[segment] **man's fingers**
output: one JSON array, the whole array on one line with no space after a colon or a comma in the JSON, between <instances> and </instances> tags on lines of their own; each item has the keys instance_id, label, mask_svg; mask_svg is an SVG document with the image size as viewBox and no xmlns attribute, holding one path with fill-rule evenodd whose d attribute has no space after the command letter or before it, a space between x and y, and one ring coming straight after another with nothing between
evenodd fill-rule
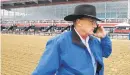
<instances>
[{"instance_id":1,"label":"man's fingers","mask_svg":"<svg viewBox=\"0 0 130 75\"><path fill-rule=\"evenodd\" d=\"M94 36L98 37L98 34L95 33Z\"/></svg>"},{"instance_id":2,"label":"man's fingers","mask_svg":"<svg viewBox=\"0 0 130 75\"><path fill-rule=\"evenodd\" d=\"M100 33L95 33L94 36L100 38L102 37L102 34Z\"/></svg>"}]
</instances>

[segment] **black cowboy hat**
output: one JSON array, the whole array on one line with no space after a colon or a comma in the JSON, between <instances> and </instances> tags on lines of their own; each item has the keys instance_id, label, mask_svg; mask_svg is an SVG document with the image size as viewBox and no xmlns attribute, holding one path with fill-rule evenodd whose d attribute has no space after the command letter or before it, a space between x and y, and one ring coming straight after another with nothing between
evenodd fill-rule
<instances>
[{"instance_id":1,"label":"black cowboy hat","mask_svg":"<svg viewBox=\"0 0 130 75\"><path fill-rule=\"evenodd\" d=\"M83 18L83 17L87 18L91 18L98 21L102 21L96 17L96 10L95 6L86 4L82 4L84 5L79 5L75 7L75 9L74 14L69 15L65 17L64 16L64 20L69 21L73 21L77 19Z\"/></svg>"}]
</instances>

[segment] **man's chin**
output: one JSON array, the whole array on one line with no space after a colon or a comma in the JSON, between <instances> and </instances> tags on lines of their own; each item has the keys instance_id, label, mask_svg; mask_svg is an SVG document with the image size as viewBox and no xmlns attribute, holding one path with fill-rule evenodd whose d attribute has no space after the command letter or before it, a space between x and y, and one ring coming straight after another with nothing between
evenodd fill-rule
<instances>
[{"instance_id":1,"label":"man's chin","mask_svg":"<svg viewBox=\"0 0 130 75\"><path fill-rule=\"evenodd\" d=\"M89 34L89 35L93 35L95 33L92 32L90 33Z\"/></svg>"}]
</instances>

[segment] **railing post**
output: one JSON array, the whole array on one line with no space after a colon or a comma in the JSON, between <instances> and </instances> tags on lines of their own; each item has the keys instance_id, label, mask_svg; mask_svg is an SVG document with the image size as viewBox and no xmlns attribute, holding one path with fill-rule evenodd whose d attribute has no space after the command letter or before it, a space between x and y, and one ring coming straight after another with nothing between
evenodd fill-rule
<instances>
[{"instance_id":1,"label":"railing post","mask_svg":"<svg viewBox=\"0 0 130 75\"><path fill-rule=\"evenodd\" d=\"M129 34L129 41L130 39L130 32Z\"/></svg>"}]
</instances>

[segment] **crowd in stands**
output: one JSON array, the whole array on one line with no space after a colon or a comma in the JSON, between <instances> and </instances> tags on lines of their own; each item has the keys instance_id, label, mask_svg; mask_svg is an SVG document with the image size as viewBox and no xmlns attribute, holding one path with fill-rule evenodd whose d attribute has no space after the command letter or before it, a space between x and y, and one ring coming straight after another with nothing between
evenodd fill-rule
<instances>
[{"instance_id":1,"label":"crowd in stands","mask_svg":"<svg viewBox=\"0 0 130 75\"><path fill-rule=\"evenodd\" d=\"M37 21L2 21L0 27L1 25L1 33L6 34L11 34L9 33L16 34L50 34L48 35L55 34L59 34L65 31L67 31L71 29L72 22L67 22L63 20L39 20ZM105 20L105 23L120 23L123 21L121 20Z\"/></svg>"},{"instance_id":2,"label":"crowd in stands","mask_svg":"<svg viewBox=\"0 0 130 75\"><path fill-rule=\"evenodd\" d=\"M3 33L7 33L10 34L8 33L19 34L49 34L49 35L53 33L58 34L64 32L66 30L70 30L70 23L63 21L60 22L56 21L51 22L53 21L43 21L41 22L29 22L27 23L23 22L25 23L15 22L10 23L12 22L5 22L1 24L1 32Z\"/></svg>"}]
</instances>

